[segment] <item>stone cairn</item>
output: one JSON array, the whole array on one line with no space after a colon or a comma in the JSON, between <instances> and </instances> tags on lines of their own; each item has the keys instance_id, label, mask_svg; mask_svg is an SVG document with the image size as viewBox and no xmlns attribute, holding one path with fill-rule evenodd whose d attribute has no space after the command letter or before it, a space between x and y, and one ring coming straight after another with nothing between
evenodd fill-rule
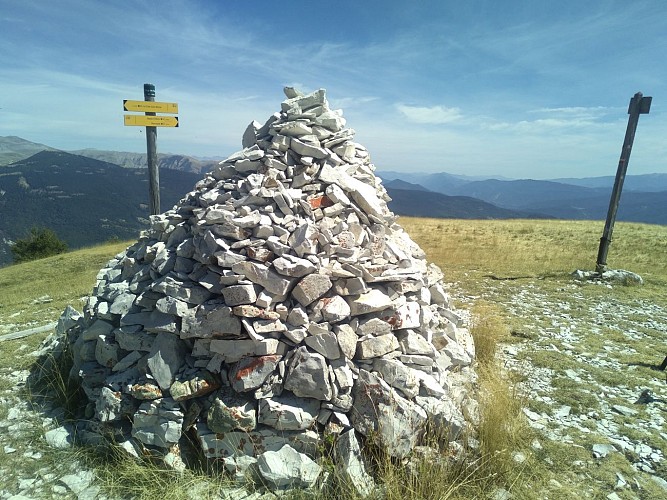
<instances>
[{"instance_id":1,"label":"stone cairn","mask_svg":"<svg viewBox=\"0 0 667 500\"><path fill-rule=\"evenodd\" d=\"M308 95L286 87L286 100L264 125L253 121L243 135L243 150L232 155L201 180L173 209L151 218L151 228L133 245L110 261L100 272L79 325L69 331L74 359L73 376L78 377L88 399L89 428L113 433L116 441L174 458L186 441L197 443L206 458L219 460L238 480L256 473L272 488L313 486L321 471L317 461L325 434L335 436L334 457L363 495L373 481L364 473L357 437L370 435L394 457L405 458L419 442L427 421L448 428L451 441L458 438L475 406L464 387L475 376L470 366L475 353L472 338L451 306L438 267L425 261L425 254L398 224L386 204L388 197L364 147L354 142L340 110L330 110L323 88Z\"/></svg>"}]
</instances>

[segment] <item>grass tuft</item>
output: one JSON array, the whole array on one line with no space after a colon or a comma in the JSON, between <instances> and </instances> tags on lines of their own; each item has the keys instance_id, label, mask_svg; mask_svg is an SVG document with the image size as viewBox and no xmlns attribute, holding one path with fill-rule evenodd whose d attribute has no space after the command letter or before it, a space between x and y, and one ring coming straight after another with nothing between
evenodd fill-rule
<instances>
[{"instance_id":1,"label":"grass tuft","mask_svg":"<svg viewBox=\"0 0 667 500\"><path fill-rule=\"evenodd\" d=\"M506 322L500 315L497 306L484 301L478 301L473 308L472 312L473 318L471 331L474 341L476 358L481 365L487 366L493 364L499 342L508 340L510 332Z\"/></svg>"}]
</instances>

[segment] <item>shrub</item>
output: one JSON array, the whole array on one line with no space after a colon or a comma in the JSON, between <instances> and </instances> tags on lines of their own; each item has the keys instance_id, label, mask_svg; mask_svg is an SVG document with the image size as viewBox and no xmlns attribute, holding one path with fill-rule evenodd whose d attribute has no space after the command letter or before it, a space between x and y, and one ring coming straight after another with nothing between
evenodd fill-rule
<instances>
[{"instance_id":1,"label":"shrub","mask_svg":"<svg viewBox=\"0 0 667 500\"><path fill-rule=\"evenodd\" d=\"M19 263L38 259L58 254L63 253L67 250L67 246L65 242L61 241L53 230L41 227L34 227L30 230L30 234L25 238L17 240L11 247L13 258L15 263Z\"/></svg>"}]
</instances>

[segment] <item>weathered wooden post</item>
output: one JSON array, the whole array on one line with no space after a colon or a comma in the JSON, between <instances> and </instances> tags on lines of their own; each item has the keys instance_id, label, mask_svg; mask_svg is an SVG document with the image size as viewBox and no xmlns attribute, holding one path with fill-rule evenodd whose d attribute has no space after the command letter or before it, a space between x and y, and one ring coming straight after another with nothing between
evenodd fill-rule
<instances>
[{"instance_id":1,"label":"weathered wooden post","mask_svg":"<svg viewBox=\"0 0 667 500\"><path fill-rule=\"evenodd\" d=\"M157 148L156 144L157 138L157 127L151 126L146 126L147 155L147 160L149 184L149 210L151 215L156 215L160 213L159 173L157 157ZM144 100L150 102L155 101L155 85L147 83L144 86ZM145 112L146 116L156 116L156 112Z\"/></svg>"},{"instance_id":2,"label":"weathered wooden post","mask_svg":"<svg viewBox=\"0 0 667 500\"><path fill-rule=\"evenodd\" d=\"M123 100L124 111L132 111L145 112L145 115L124 115L124 126L146 126L147 159L149 182L149 207L150 215L156 215L160 213L159 173L156 142L157 136L157 127L179 127L179 120L177 116L157 116L155 112L166 113L178 113L178 103L155 102L155 86L151 84L144 84L144 101Z\"/></svg>"},{"instance_id":3,"label":"weathered wooden post","mask_svg":"<svg viewBox=\"0 0 667 500\"><path fill-rule=\"evenodd\" d=\"M601 273L605 271L607 255L612 238L613 229L622 189L640 114L649 114L652 97L643 97L642 92L638 92L631 98L628 111L629 117L624 142L620 157L615 180L611 196L605 227L600 242L596 265L596 272Z\"/></svg>"}]
</instances>

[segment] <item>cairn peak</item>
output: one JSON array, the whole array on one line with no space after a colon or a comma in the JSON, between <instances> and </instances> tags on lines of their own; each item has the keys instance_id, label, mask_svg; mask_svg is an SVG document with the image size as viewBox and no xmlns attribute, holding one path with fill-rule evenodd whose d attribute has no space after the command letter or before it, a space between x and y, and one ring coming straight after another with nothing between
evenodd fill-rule
<instances>
[{"instance_id":1,"label":"cairn peak","mask_svg":"<svg viewBox=\"0 0 667 500\"><path fill-rule=\"evenodd\" d=\"M151 218L151 226L133 246L110 261L98 274L96 286L86 306L84 323L74 332L74 369L89 400L88 410L94 421L114 431L118 440L132 440L144 448L168 453L189 434L209 459L221 459L232 473L241 474L251 463L266 463L266 452L304 455L317 460L318 443L324 434L346 435L346 440L374 433L393 456L404 457L416 446L428 417L449 428L453 440L466 424L460 410L475 351L471 336L450 304L439 267L426 263L425 254L400 226L386 204L389 199L365 148L357 143L340 110L330 110L323 88L307 95L287 86L281 108L262 125L253 121L243 133L242 148L209 173L172 209Z\"/></svg>"}]
</instances>

